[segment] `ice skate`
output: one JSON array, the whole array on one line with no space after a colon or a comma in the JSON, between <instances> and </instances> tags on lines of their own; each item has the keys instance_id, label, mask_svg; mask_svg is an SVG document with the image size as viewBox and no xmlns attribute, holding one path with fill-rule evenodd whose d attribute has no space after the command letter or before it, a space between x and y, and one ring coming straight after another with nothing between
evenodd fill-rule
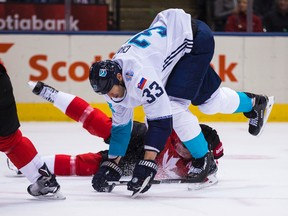
<instances>
[{"instance_id":1,"label":"ice skate","mask_svg":"<svg viewBox=\"0 0 288 216\"><path fill-rule=\"evenodd\" d=\"M188 177L190 182L193 183L198 183L203 182L210 172L212 172L211 167L212 164L210 163L214 162L213 156L211 152L208 152L204 157L197 159L193 159L192 162L192 166L191 166L189 171L188 172ZM216 167L217 169L217 166Z\"/></svg>"},{"instance_id":2,"label":"ice skate","mask_svg":"<svg viewBox=\"0 0 288 216\"><path fill-rule=\"evenodd\" d=\"M30 88L31 88L33 93L40 96L44 99L52 103L54 103L55 98L58 92L59 91L50 86L40 81L37 82L29 81L28 84Z\"/></svg>"},{"instance_id":3,"label":"ice skate","mask_svg":"<svg viewBox=\"0 0 288 216\"><path fill-rule=\"evenodd\" d=\"M250 119L249 122L249 128L248 130L251 135L257 136L261 134L267 121L273 106L274 102L274 97L272 96L268 98L267 96L263 95L256 95L248 93L246 93L248 96L254 99L254 104L252 110L249 112L244 113L245 116Z\"/></svg>"},{"instance_id":4,"label":"ice skate","mask_svg":"<svg viewBox=\"0 0 288 216\"><path fill-rule=\"evenodd\" d=\"M51 173L45 163L44 164L38 171L41 175L36 182L30 185L27 189L28 193L33 196L38 198L53 199L65 199L65 198L60 192L60 186L56 180L55 174L51 174Z\"/></svg>"},{"instance_id":5,"label":"ice skate","mask_svg":"<svg viewBox=\"0 0 288 216\"><path fill-rule=\"evenodd\" d=\"M188 185L188 190L197 190L211 186L217 183L218 182L217 175L218 168L216 162L213 157L212 155L210 158L211 162L209 167L208 174L205 179L201 182L197 183L192 183Z\"/></svg>"},{"instance_id":6,"label":"ice skate","mask_svg":"<svg viewBox=\"0 0 288 216\"><path fill-rule=\"evenodd\" d=\"M7 158L7 162L6 160L8 168L16 173L17 176L23 176L22 172L11 162L9 158Z\"/></svg>"}]
</instances>

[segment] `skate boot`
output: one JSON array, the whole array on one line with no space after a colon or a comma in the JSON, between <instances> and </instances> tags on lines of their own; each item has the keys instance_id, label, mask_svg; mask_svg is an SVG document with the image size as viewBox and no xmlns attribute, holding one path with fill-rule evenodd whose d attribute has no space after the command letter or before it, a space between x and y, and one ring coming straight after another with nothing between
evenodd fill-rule
<instances>
[{"instance_id":1,"label":"skate boot","mask_svg":"<svg viewBox=\"0 0 288 216\"><path fill-rule=\"evenodd\" d=\"M56 198L65 199L58 191L60 188L60 186L56 180L56 179L55 175L50 172L46 164L44 162L44 165L38 171L41 175L36 182L30 185L27 189L28 193L33 196L36 197L49 197Z\"/></svg>"},{"instance_id":2,"label":"skate boot","mask_svg":"<svg viewBox=\"0 0 288 216\"><path fill-rule=\"evenodd\" d=\"M255 136L260 135L260 132L262 132L263 128L267 121L273 105L274 103L274 97L268 97L264 95L257 95L249 93L246 93L249 97L253 99L253 105L254 103L252 110L249 112L243 113L246 117L250 119L249 122L249 128L248 130L250 134Z\"/></svg>"},{"instance_id":3,"label":"skate boot","mask_svg":"<svg viewBox=\"0 0 288 216\"><path fill-rule=\"evenodd\" d=\"M218 169L217 164L213 157L212 153L210 153L211 155L210 159L210 163L207 176L200 182L190 183L188 186L188 190L197 190L211 186L217 183L218 182L217 175L216 177ZM192 175L196 176L195 171L197 168L195 167L197 164L198 163L194 162L195 165L193 166L193 162L192 161L192 166L194 167L194 174ZM205 170L202 168L200 168L200 170ZM205 157L207 158L208 161L209 159L209 157ZM205 176L204 174L203 176Z\"/></svg>"},{"instance_id":4,"label":"skate boot","mask_svg":"<svg viewBox=\"0 0 288 216\"><path fill-rule=\"evenodd\" d=\"M209 173L212 161L214 161L213 157L211 152L209 152L203 157L198 159L194 159L192 160L192 164L188 172L188 177L191 183L198 183L203 182L208 175Z\"/></svg>"},{"instance_id":5,"label":"skate boot","mask_svg":"<svg viewBox=\"0 0 288 216\"><path fill-rule=\"evenodd\" d=\"M44 99L52 103L54 103L55 98L58 92L59 91L50 86L40 81L37 82L37 83L30 81L29 80L28 84L30 88L31 88L33 93L40 96Z\"/></svg>"}]
</instances>

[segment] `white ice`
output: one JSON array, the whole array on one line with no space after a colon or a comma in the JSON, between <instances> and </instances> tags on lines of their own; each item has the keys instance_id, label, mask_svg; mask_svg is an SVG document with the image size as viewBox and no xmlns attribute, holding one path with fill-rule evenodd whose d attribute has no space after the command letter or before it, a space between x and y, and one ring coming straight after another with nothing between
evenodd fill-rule
<instances>
[{"instance_id":1,"label":"white ice","mask_svg":"<svg viewBox=\"0 0 288 216\"><path fill-rule=\"evenodd\" d=\"M218 216L235 216L252 215L269 216L273 215L278 216L288 216L288 123L268 123L261 137L252 137L247 131L248 123L208 123L214 127L219 133L224 146L224 157L219 160L218 184L198 191L187 191L188 184L171 184L153 185L149 191L136 199L130 198L131 192L126 190L125 186L117 186L112 193L97 193L91 186L91 177L58 177L58 181L61 185L61 191L68 198L63 201L46 201L35 199L25 191L30 182L25 178L16 176L6 165L6 158L4 154L0 154L0 216L11 216L23 215L32 216L75 216L111 216L123 215L144 216L153 215L174 216L191 215L200 216L205 215ZM61 122L37 123L24 122L21 127L22 132L32 140L41 155L46 155L60 153L75 154L89 152L94 152L108 148L100 139L92 136L76 123Z\"/></svg>"}]
</instances>

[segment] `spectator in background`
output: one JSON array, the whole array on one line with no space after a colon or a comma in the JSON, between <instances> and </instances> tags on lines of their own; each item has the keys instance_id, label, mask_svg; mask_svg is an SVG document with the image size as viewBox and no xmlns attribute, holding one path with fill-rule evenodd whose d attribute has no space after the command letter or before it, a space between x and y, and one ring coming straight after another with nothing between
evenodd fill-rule
<instances>
[{"instance_id":1,"label":"spectator in background","mask_svg":"<svg viewBox=\"0 0 288 216\"><path fill-rule=\"evenodd\" d=\"M267 32L288 32L288 0L276 0L276 7L270 12L265 16L263 20L264 28Z\"/></svg>"},{"instance_id":2,"label":"spectator in background","mask_svg":"<svg viewBox=\"0 0 288 216\"><path fill-rule=\"evenodd\" d=\"M254 14L260 17L263 22L263 17L268 14L271 10L271 9L275 7L275 0L253 0L253 8Z\"/></svg>"},{"instance_id":3,"label":"spectator in background","mask_svg":"<svg viewBox=\"0 0 288 216\"><path fill-rule=\"evenodd\" d=\"M204 22L214 31L224 31L225 29L226 19L227 21L228 16L232 14L236 10L237 6L237 0L197 0L196 2L197 14L196 18Z\"/></svg>"},{"instance_id":4,"label":"spectator in background","mask_svg":"<svg viewBox=\"0 0 288 216\"><path fill-rule=\"evenodd\" d=\"M65 0L7 0L7 2L20 3L32 3L30 4L38 3L36 4L41 3L50 3L61 4L59 3L64 4L65 2Z\"/></svg>"},{"instance_id":5,"label":"spectator in background","mask_svg":"<svg viewBox=\"0 0 288 216\"><path fill-rule=\"evenodd\" d=\"M237 4L237 0L214 0L213 9L214 13L213 14L214 28L212 28L216 31L223 31L225 30L225 26L228 16L232 15L231 14L236 12Z\"/></svg>"},{"instance_id":6,"label":"spectator in background","mask_svg":"<svg viewBox=\"0 0 288 216\"><path fill-rule=\"evenodd\" d=\"M229 16L226 23L225 30L225 31L230 32L246 32L247 30L247 0L238 0L237 11L236 13ZM256 32L263 32L263 28L261 19L257 16L254 14L252 14L253 30L251 31Z\"/></svg>"},{"instance_id":7,"label":"spectator in background","mask_svg":"<svg viewBox=\"0 0 288 216\"><path fill-rule=\"evenodd\" d=\"M215 0L196 0L197 17L196 15L195 19L196 18L204 22L213 30L213 1Z\"/></svg>"},{"instance_id":8,"label":"spectator in background","mask_svg":"<svg viewBox=\"0 0 288 216\"><path fill-rule=\"evenodd\" d=\"M114 13L113 12L109 12L108 15L108 30L119 30L117 28L117 24L114 18Z\"/></svg>"},{"instance_id":9,"label":"spectator in background","mask_svg":"<svg viewBox=\"0 0 288 216\"><path fill-rule=\"evenodd\" d=\"M80 4L106 4L106 1L104 0L73 0L73 3Z\"/></svg>"}]
</instances>

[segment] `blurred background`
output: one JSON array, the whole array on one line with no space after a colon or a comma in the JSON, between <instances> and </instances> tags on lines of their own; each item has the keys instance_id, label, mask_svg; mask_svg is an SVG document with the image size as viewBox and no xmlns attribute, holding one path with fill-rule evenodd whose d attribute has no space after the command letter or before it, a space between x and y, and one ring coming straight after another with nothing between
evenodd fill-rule
<instances>
[{"instance_id":1,"label":"blurred background","mask_svg":"<svg viewBox=\"0 0 288 216\"><path fill-rule=\"evenodd\" d=\"M168 8L182 8L193 17L204 21L215 31L256 32L288 32L288 17L287 19L288 4L288 0L177 0L136 0L132 1L128 0L20 0L0 0L0 30L39 30L48 31L53 29L36 27L39 28L22 28L14 23L26 19L30 19L34 14L39 20L56 19L61 20L65 19L65 25L56 30L65 31L78 31L93 30L111 31L115 30L120 31L137 31L147 28L157 13ZM79 19L79 25L77 29L71 23L71 16L74 19ZM81 23L87 21L88 23Z\"/></svg>"},{"instance_id":2,"label":"blurred background","mask_svg":"<svg viewBox=\"0 0 288 216\"><path fill-rule=\"evenodd\" d=\"M147 28L158 12L170 8L182 8L194 18L206 22L214 32L216 44L214 57L211 63L221 78L224 85L240 91L247 91L275 96L276 100L275 105L271 114L270 121L288 121L288 60L288 0L144 0L18 0L0 0L0 60L7 69L13 84L20 120L25 121L64 121L69 120L50 104L35 96L27 86L27 81L42 81L62 91L77 95L103 110L110 116L109 109L102 97L95 94L92 90L88 81L89 68L92 63L99 60L110 59L123 43L134 34ZM199 117L200 121L247 121L242 115L216 115L207 117L191 106L193 110ZM143 113L140 107L135 112L135 118L139 120L143 119Z\"/></svg>"}]
</instances>

